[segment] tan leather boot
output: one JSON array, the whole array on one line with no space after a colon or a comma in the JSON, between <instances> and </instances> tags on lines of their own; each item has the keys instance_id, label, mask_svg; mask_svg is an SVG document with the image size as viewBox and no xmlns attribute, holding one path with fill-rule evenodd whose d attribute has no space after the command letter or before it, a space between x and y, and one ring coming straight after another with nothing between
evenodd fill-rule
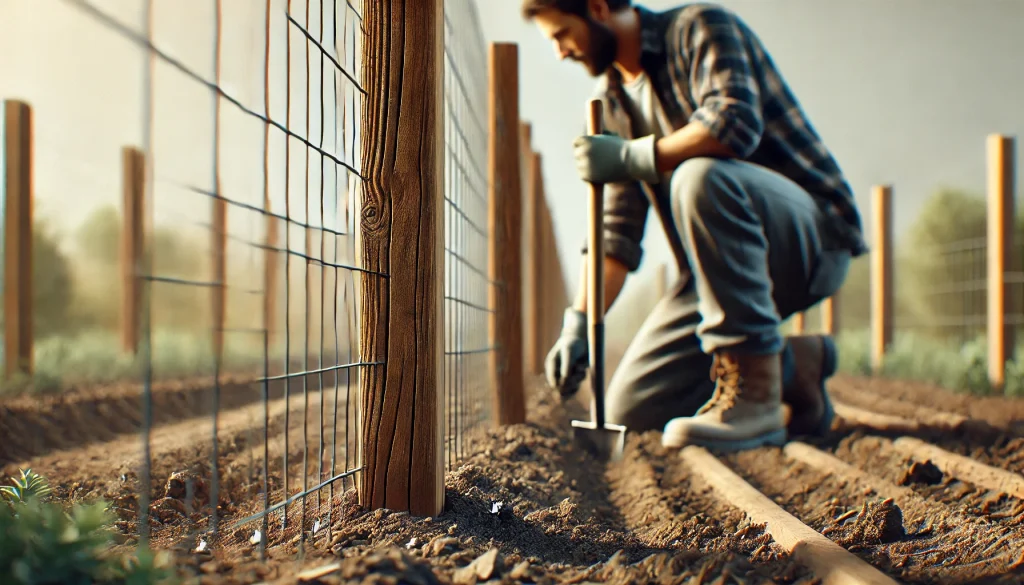
<instances>
[{"instance_id":1,"label":"tan leather boot","mask_svg":"<svg viewBox=\"0 0 1024 585\"><path fill-rule=\"evenodd\" d=\"M785 417L781 402L782 384L782 372L780 355L749 355L724 352L715 355L710 376L717 383L712 397L693 417L682 417L671 420L665 427L663 435L663 446L679 448L689 445L698 445L722 451L734 451L750 449L766 445L782 445L786 442Z\"/></svg>"},{"instance_id":2,"label":"tan leather boot","mask_svg":"<svg viewBox=\"0 0 1024 585\"><path fill-rule=\"evenodd\" d=\"M835 415L832 403L826 388L826 380L833 375L837 368L837 351L833 340L829 336L815 335L801 335L786 337L787 347L783 354L784 381L782 395L783 402L789 406L791 414L787 427L790 436L825 436L830 431Z\"/></svg>"}]
</instances>

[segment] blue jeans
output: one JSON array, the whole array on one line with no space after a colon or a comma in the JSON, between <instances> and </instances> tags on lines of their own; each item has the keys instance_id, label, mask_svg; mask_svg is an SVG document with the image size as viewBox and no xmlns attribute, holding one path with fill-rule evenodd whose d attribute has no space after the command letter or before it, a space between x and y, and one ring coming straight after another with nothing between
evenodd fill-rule
<instances>
[{"instance_id":1,"label":"blue jeans","mask_svg":"<svg viewBox=\"0 0 1024 585\"><path fill-rule=\"evenodd\" d=\"M699 158L684 162L672 175L668 193L671 216L670 229L676 229L686 258L677 258L678 264L687 268L653 310L626 351L609 384L606 403L608 420L638 431L660 429L672 418L691 415L712 396L713 386L709 374L713 352L726 349L739 353L771 354L782 352L784 341L778 327L787 317L805 310L834 294L845 280L851 259L850 252L832 243L825 216L809 194L785 176L763 167L742 161Z\"/></svg>"}]
</instances>

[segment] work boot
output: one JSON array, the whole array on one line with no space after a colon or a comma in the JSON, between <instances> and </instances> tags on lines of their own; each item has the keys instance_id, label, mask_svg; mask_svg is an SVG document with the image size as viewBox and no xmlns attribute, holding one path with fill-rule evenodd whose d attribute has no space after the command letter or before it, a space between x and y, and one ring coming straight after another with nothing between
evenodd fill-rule
<instances>
[{"instance_id":1,"label":"work boot","mask_svg":"<svg viewBox=\"0 0 1024 585\"><path fill-rule=\"evenodd\" d=\"M693 417L674 418L664 427L663 446L679 448L689 445L698 445L721 451L735 451L751 449L766 445L783 445L787 438L781 399L782 387L782 372L780 355L751 355L722 352L715 355L711 370L711 379L716 382L712 398L701 407Z\"/></svg>"},{"instance_id":2,"label":"work boot","mask_svg":"<svg viewBox=\"0 0 1024 585\"><path fill-rule=\"evenodd\" d=\"M790 407L790 420L787 427L790 436L824 436L829 433L835 416L834 409L826 385L827 379L833 375L837 368L837 352L835 344L831 337L822 335L800 335L786 337L786 346L782 356L783 380L782 401Z\"/></svg>"}]
</instances>

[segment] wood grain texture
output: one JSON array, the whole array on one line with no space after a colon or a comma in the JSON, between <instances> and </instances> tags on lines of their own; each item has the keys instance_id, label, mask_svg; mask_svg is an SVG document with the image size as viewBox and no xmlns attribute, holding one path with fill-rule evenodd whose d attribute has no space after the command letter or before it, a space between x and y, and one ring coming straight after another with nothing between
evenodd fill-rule
<instances>
[{"instance_id":1,"label":"wood grain texture","mask_svg":"<svg viewBox=\"0 0 1024 585\"><path fill-rule=\"evenodd\" d=\"M120 247L120 267L122 282L121 332L122 348L126 353L133 354L137 353L141 330L141 303L142 281L139 275L142 271L144 236L144 207L146 162L144 153L136 147L123 147L122 152L122 229Z\"/></svg>"},{"instance_id":2,"label":"wood grain texture","mask_svg":"<svg viewBox=\"0 0 1024 585\"><path fill-rule=\"evenodd\" d=\"M363 458L359 501L367 507L409 511L415 515L436 515L443 509L443 332L442 306L444 264L443 251L443 0L382 0L365 5L362 84L366 91L361 119L363 194L361 220L363 268L361 283L361 354L364 361L385 363L381 366L370 366L361 373Z\"/></svg>"},{"instance_id":3,"label":"wood grain texture","mask_svg":"<svg viewBox=\"0 0 1024 585\"><path fill-rule=\"evenodd\" d=\"M490 186L488 216L489 247L488 252L489 276L492 284L489 288L489 334L493 351L489 353L494 423L500 425L525 423L525 408L523 354L523 332L521 279L522 275L522 197L519 108L518 47L510 43L492 43L489 52L489 182Z\"/></svg>"},{"instance_id":4,"label":"wood grain texture","mask_svg":"<svg viewBox=\"0 0 1024 585\"><path fill-rule=\"evenodd\" d=\"M5 376L9 377L18 372L32 374L34 364L33 351L32 252L33 204L34 179L33 174L33 113L28 103L17 101L4 101L5 206L4 225L4 310Z\"/></svg>"}]
</instances>

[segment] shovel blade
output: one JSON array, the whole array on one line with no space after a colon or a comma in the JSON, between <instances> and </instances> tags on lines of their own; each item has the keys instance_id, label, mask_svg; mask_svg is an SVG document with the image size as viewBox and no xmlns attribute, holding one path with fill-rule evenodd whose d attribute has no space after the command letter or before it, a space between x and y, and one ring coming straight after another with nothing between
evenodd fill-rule
<instances>
[{"instance_id":1,"label":"shovel blade","mask_svg":"<svg viewBox=\"0 0 1024 585\"><path fill-rule=\"evenodd\" d=\"M625 442L626 426L605 423L601 428L591 421L572 420L571 424L575 443L596 458L602 461L617 461L622 458Z\"/></svg>"}]
</instances>

